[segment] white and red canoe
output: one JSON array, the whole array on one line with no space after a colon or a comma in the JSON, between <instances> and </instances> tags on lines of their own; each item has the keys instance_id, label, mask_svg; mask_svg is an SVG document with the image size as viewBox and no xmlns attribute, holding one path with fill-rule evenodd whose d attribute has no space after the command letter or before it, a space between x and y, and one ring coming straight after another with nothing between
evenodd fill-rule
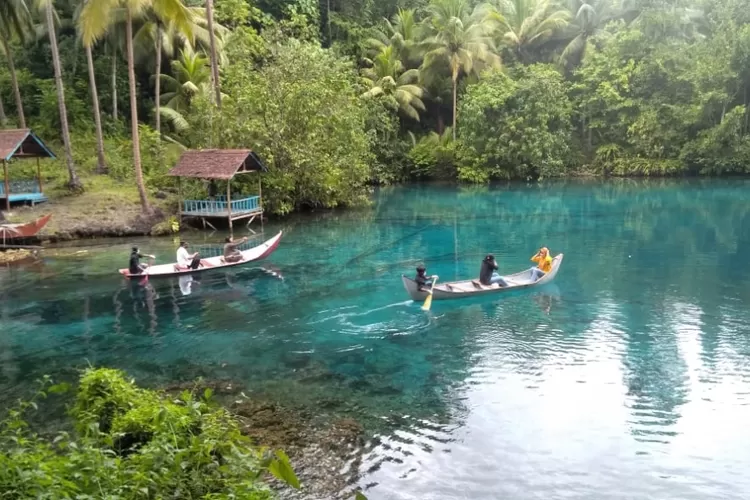
<instances>
[{"instance_id":1,"label":"white and red canoe","mask_svg":"<svg viewBox=\"0 0 750 500\"><path fill-rule=\"evenodd\" d=\"M129 269L120 269L119 273L128 278L139 278L157 276L172 276L190 274L241 265L266 258L278 247L282 234L282 230L275 236L261 244L247 250L241 251L243 259L236 262L228 263L224 261L223 256L219 256L202 259L202 262L206 262L209 266L202 266L197 269L182 269L178 268L176 263L156 265L151 266L143 272L139 274L130 274Z\"/></svg>"}]
</instances>

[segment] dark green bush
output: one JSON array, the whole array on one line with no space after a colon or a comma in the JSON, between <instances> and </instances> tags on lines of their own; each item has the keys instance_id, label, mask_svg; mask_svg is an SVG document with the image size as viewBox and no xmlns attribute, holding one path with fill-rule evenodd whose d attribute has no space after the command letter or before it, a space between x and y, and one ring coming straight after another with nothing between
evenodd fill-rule
<instances>
[{"instance_id":1,"label":"dark green bush","mask_svg":"<svg viewBox=\"0 0 750 500\"><path fill-rule=\"evenodd\" d=\"M84 372L71 412L77 434L60 433L50 440L32 431L26 419L26 412L37 408L37 401L54 392L62 392L62 386L50 386L48 379L43 382L43 387L33 400L19 403L0 424L0 490L4 498L77 499L100 498L147 499L168 498L195 499L239 499L258 500L272 498L272 492L262 480L262 475L267 472L295 487L300 486L285 454L279 451L273 454L262 448L256 448L241 434L236 421L227 411L212 404L210 389L200 397L186 390L179 398L172 399L163 394L139 388L120 371L108 369L91 369Z\"/></svg>"}]
</instances>

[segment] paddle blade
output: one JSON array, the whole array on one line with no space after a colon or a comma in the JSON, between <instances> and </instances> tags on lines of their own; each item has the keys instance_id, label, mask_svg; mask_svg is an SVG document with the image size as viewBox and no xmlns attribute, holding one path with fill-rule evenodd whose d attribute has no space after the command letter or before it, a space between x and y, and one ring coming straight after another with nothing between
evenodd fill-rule
<instances>
[{"instance_id":1,"label":"paddle blade","mask_svg":"<svg viewBox=\"0 0 750 500\"><path fill-rule=\"evenodd\" d=\"M423 311L427 311L430 310L432 301L432 294L430 293L425 300L424 305L423 303L422 309Z\"/></svg>"}]
</instances>

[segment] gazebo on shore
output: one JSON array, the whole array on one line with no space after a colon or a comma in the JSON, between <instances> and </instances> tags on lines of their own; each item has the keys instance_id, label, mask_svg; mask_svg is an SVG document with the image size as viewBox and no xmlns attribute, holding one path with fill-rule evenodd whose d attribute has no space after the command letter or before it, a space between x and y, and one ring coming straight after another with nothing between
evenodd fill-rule
<instances>
[{"instance_id":1,"label":"gazebo on shore","mask_svg":"<svg viewBox=\"0 0 750 500\"><path fill-rule=\"evenodd\" d=\"M179 214L181 223L183 217L191 217L200 218L204 224L214 228L206 219L217 218L227 218L230 230L236 220L248 219L247 226L251 224L255 218L263 215L261 179L258 174L258 195L232 199L231 181L235 176L255 172L259 174L268 170L255 153L248 149L225 150L221 149L208 149L206 150L190 150L183 153L175 167L170 170L169 175L178 177L179 195ZM180 179L184 177L213 181L226 181L226 195L209 195L209 199L193 200L183 200Z\"/></svg>"},{"instance_id":2,"label":"gazebo on shore","mask_svg":"<svg viewBox=\"0 0 750 500\"><path fill-rule=\"evenodd\" d=\"M43 193L43 188L39 158L46 158L56 159L56 157L40 138L35 135L30 129L9 129L0 131L0 159L3 165L4 182L0 187L0 200L4 200L5 209L9 211L11 202L28 202L33 205L47 201L47 197ZM33 180L24 180L10 181L8 169L8 165L11 160L37 158L37 178Z\"/></svg>"}]
</instances>

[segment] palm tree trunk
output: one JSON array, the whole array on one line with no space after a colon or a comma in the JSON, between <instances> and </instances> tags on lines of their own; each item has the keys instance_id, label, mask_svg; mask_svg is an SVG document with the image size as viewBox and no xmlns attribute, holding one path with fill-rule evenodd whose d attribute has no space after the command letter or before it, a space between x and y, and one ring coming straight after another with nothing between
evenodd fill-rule
<instances>
[{"instance_id":1,"label":"palm tree trunk","mask_svg":"<svg viewBox=\"0 0 750 500\"><path fill-rule=\"evenodd\" d=\"M112 53L112 62L111 87L112 97L112 115L114 120L117 121L118 119L118 109L117 86L117 52L116 47L113 46Z\"/></svg>"},{"instance_id":2,"label":"palm tree trunk","mask_svg":"<svg viewBox=\"0 0 750 500\"><path fill-rule=\"evenodd\" d=\"M97 144L97 167L96 172L103 175L107 170L104 148L100 109L99 105L97 88L96 84L93 59L91 47L87 45L85 48L89 75L90 89L92 100L95 124Z\"/></svg>"},{"instance_id":3,"label":"palm tree trunk","mask_svg":"<svg viewBox=\"0 0 750 500\"><path fill-rule=\"evenodd\" d=\"M217 108L221 109L221 96L219 76L216 47L215 34L213 24L213 0L206 0L206 9L207 23L210 45L210 57L211 67L216 103Z\"/></svg>"},{"instance_id":4,"label":"palm tree trunk","mask_svg":"<svg viewBox=\"0 0 750 500\"><path fill-rule=\"evenodd\" d=\"M16 71L11 51L6 38L2 36L2 41L5 52L6 53L11 80L12 85L16 102L19 126L21 129L26 128L25 116L23 108L23 103L21 97L20 89L18 84Z\"/></svg>"},{"instance_id":5,"label":"palm tree trunk","mask_svg":"<svg viewBox=\"0 0 750 500\"><path fill-rule=\"evenodd\" d=\"M161 133L160 104L160 80L162 60L162 35L161 26L157 23L156 32L156 66L155 97L155 107L156 111L155 124L157 133L159 137Z\"/></svg>"},{"instance_id":6,"label":"palm tree trunk","mask_svg":"<svg viewBox=\"0 0 750 500\"><path fill-rule=\"evenodd\" d=\"M52 55L59 111L62 131L62 135L65 152L65 159L69 174L69 180L68 187L72 190L80 190L82 186L76 172L72 155L70 135L69 131L66 106L59 54L59 49L57 44L53 13L53 8L51 2L46 5L46 20Z\"/></svg>"},{"instance_id":7,"label":"palm tree trunk","mask_svg":"<svg viewBox=\"0 0 750 500\"><path fill-rule=\"evenodd\" d=\"M139 137L137 104L136 91L136 83L134 69L133 33L132 24L132 12L130 8L127 8L126 31L127 61L128 69L129 91L131 114L131 128L133 151L133 159L137 186L143 213L147 214L151 214L151 208L147 196L144 183L141 165L140 144Z\"/></svg>"},{"instance_id":8,"label":"palm tree trunk","mask_svg":"<svg viewBox=\"0 0 750 500\"><path fill-rule=\"evenodd\" d=\"M453 129L452 130L453 140L456 140L457 104L457 75L455 71L452 79L453 87L453 118L452 125Z\"/></svg>"},{"instance_id":9,"label":"palm tree trunk","mask_svg":"<svg viewBox=\"0 0 750 500\"><path fill-rule=\"evenodd\" d=\"M7 126L7 116L5 112L4 106L2 101L2 97L0 95L0 127L4 127Z\"/></svg>"}]
</instances>

